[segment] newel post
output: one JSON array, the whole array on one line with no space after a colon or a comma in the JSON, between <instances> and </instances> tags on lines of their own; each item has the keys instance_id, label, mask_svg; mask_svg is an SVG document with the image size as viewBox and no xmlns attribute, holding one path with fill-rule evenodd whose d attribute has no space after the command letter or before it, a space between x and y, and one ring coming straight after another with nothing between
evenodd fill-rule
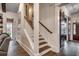
<instances>
[{"instance_id":1,"label":"newel post","mask_svg":"<svg viewBox=\"0 0 79 59\"><path fill-rule=\"evenodd\" d=\"M39 55L39 3L34 3L34 53L35 55Z\"/></svg>"}]
</instances>

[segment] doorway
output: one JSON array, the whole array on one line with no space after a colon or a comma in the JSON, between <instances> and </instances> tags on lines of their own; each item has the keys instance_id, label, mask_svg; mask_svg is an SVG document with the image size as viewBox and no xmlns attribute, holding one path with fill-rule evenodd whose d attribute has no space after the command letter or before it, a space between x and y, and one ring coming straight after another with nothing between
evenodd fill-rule
<instances>
[{"instance_id":1,"label":"doorway","mask_svg":"<svg viewBox=\"0 0 79 59\"><path fill-rule=\"evenodd\" d=\"M64 47L64 45L65 41L69 41L70 39L71 29L70 18L67 16L65 14L61 9L60 11L60 48Z\"/></svg>"},{"instance_id":2,"label":"doorway","mask_svg":"<svg viewBox=\"0 0 79 59\"><path fill-rule=\"evenodd\" d=\"M76 23L73 23L73 40L79 41L79 23L78 22L74 22Z\"/></svg>"},{"instance_id":3,"label":"doorway","mask_svg":"<svg viewBox=\"0 0 79 59\"><path fill-rule=\"evenodd\" d=\"M11 19L7 18L7 33L11 36L9 37L13 38L13 30L12 32L13 24L13 19Z\"/></svg>"}]
</instances>

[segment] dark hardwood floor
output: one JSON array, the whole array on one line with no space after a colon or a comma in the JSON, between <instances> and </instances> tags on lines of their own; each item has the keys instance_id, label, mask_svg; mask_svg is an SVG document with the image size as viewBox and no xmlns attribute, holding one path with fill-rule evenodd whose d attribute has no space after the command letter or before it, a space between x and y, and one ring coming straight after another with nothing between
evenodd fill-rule
<instances>
[{"instance_id":1,"label":"dark hardwood floor","mask_svg":"<svg viewBox=\"0 0 79 59\"><path fill-rule=\"evenodd\" d=\"M63 48L62 48L60 53L56 55L59 56L79 56L79 42L77 41L64 41L64 45ZM29 54L25 51L24 50L15 40L11 40L10 43L8 51L8 56L29 56Z\"/></svg>"},{"instance_id":2,"label":"dark hardwood floor","mask_svg":"<svg viewBox=\"0 0 79 59\"><path fill-rule=\"evenodd\" d=\"M15 40L11 40L9 46L8 52L8 56L29 56L29 54L25 51L24 50Z\"/></svg>"}]
</instances>

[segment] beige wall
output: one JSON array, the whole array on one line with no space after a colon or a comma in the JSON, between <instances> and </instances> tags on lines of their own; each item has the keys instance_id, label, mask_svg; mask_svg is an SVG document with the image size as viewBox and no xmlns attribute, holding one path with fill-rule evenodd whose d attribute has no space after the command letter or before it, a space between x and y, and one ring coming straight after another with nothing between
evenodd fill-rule
<instances>
[{"instance_id":1,"label":"beige wall","mask_svg":"<svg viewBox=\"0 0 79 59\"><path fill-rule=\"evenodd\" d=\"M41 5L40 3L40 11L39 9L40 13L39 16L40 14L40 21L48 28L52 31L54 30L54 23L55 19L54 21L55 15L55 9L52 9L56 7L55 6L51 6L47 4L43 5L45 4Z\"/></svg>"},{"instance_id":2,"label":"beige wall","mask_svg":"<svg viewBox=\"0 0 79 59\"><path fill-rule=\"evenodd\" d=\"M19 13L21 17L19 17L21 21L20 26L20 30L19 33L21 34L17 36L17 42L19 42L20 45L31 55L35 54L33 52L34 45L33 42L34 37L32 36L34 35L33 32L32 28L30 26L27 22L25 18L23 17L26 16L26 9L25 11L26 5L25 7L24 3L21 3L19 7L19 9L18 13ZM21 38L18 39L19 36ZM17 29L17 31L18 31L18 30Z\"/></svg>"},{"instance_id":3,"label":"beige wall","mask_svg":"<svg viewBox=\"0 0 79 59\"><path fill-rule=\"evenodd\" d=\"M53 51L58 52L59 52L59 45L60 47L59 40L59 8L57 6L53 5L41 5L40 8L40 13L39 11L40 15L40 21L48 28L53 32L52 34L45 30L47 29L43 28L40 24L40 29L39 27L40 32L44 38L48 41L49 45L51 46Z\"/></svg>"},{"instance_id":4,"label":"beige wall","mask_svg":"<svg viewBox=\"0 0 79 59\"><path fill-rule=\"evenodd\" d=\"M31 38L32 40L33 30L32 29L26 21L27 20L23 17L26 16L26 11L25 13L26 9L25 11L26 6L23 4L20 5L21 17L21 25L24 30L25 28L28 34Z\"/></svg>"},{"instance_id":5,"label":"beige wall","mask_svg":"<svg viewBox=\"0 0 79 59\"><path fill-rule=\"evenodd\" d=\"M1 14L3 14L3 32L6 32L7 30L7 18L9 18L13 19L13 39L17 38L15 37L16 35L16 23L18 19L18 14L17 13L9 12L3 13L5 12L0 11ZM1 9L0 8L0 10L1 10Z\"/></svg>"}]
</instances>

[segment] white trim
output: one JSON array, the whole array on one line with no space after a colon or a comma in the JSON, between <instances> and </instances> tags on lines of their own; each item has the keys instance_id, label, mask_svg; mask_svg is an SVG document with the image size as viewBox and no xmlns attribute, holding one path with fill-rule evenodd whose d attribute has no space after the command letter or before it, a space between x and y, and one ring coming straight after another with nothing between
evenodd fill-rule
<instances>
[{"instance_id":1,"label":"white trim","mask_svg":"<svg viewBox=\"0 0 79 59\"><path fill-rule=\"evenodd\" d=\"M30 44L32 48L32 50L34 50L34 46L33 42L27 33L28 32L24 29L23 29L26 36L27 37Z\"/></svg>"},{"instance_id":2,"label":"white trim","mask_svg":"<svg viewBox=\"0 0 79 59\"><path fill-rule=\"evenodd\" d=\"M34 21L33 19L34 25L34 53L35 51L36 55L39 55L39 3L34 3L34 19L33 17Z\"/></svg>"},{"instance_id":3,"label":"white trim","mask_svg":"<svg viewBox=\"0 0 79 59\"><path fill-rule=\"evenodd\" d=\"M34 52L30 49L24 44L20 41L19 40L15 40L20 44L21 48L22 46L23 48L30 56L34 56Z\"/></svg>"}]
</instances>

